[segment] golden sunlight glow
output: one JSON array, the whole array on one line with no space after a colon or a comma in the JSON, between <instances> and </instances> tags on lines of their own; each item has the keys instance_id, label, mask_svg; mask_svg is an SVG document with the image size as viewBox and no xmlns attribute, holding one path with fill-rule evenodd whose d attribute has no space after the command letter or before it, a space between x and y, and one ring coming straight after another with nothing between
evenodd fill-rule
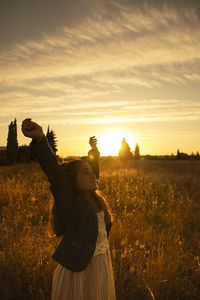
<instances>
[{"instance_id":1,"label":"golden sunlight glow","mask_svg":"<svg viewBox=\"0 0 200 300\"><path fill-rule=\"evenodd\" d=\"M97 138L98 138L98 147L101 154L101 156L117 156L120 148L121 147L122 139L125 138L125 139L129 145L132 151L135 146L136 140L135 136L131 133L129 133L120 129L111 129L107 131L100 133Z\"/></svg>"}]
</instances>

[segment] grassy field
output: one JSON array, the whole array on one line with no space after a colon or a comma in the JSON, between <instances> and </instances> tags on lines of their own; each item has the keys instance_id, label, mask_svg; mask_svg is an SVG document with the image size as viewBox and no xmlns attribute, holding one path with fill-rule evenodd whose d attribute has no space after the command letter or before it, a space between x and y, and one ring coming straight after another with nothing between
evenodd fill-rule
<instances>
[{"instance_id":1,"label":"grassy field","mask_svg":"<svg viewBox=\"0 0 200 300\"><path fill-rule=\"evenodd\" d=\"M100 189L106 197L112 209L114 221L110 237L110 244L115 275L117 299L122 300L146 299L167 300L193 300L200 299L199 287L200 283L200 162L174 161L144 161L122 162L112 159L101 159L101 167ZM59 240L48 237L48 217L50 193L47 180L37 163L7 167L0 167L0 300L16 299L50 299L52 276L56 265L51 256Z\"/></svg>"}]
</instances>

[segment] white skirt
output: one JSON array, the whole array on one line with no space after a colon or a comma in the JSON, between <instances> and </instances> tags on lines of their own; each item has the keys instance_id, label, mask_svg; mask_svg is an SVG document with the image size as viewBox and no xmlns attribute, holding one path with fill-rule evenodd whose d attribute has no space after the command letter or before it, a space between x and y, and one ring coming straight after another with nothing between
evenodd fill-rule
<instances>
[{"instance_id":1,"label":"white skirt","mask_svg":"<svg viewBox=\"0 0 200 300\"><path fill-rule=\"evenodd\" d=\"M104 254L100 254L93 256L89 264L86 269L80 272L73 272L69 270L58 264L54 272L53 279L52 287L51 300L116 300L115 292L115 288L113 271L110 251L109 247Z\"/></svg>"}]
</instances>

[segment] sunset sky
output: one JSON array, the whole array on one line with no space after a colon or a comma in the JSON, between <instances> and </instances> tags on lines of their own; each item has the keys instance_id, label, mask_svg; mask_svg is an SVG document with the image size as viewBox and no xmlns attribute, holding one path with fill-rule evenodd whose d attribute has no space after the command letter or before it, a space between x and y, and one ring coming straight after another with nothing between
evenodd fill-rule
<instances>
[{"instance_id":1,"label":"sunset sky","mask_svg":"<svg viewBox=\"0 0 200 300\"><path fill-rule=\"evenodd\" d=\"M42 126L45 133L48 125L56 132L58 143L58 153L63 156L72 155L85 155L89 149L88 136L96 135L99 142L99 148L102 155L116 155L122 138L126 138L132 150L138 142L142 154L175 154L177 149L188 153L200 151L200 0L194 0L114 0L54 0L0 0L0 146L5 146L7 142L8 125L16 116L18 127L18 145L27 144L31 141L21 134L21 123L24 118L29 117Z\"/></svg>"}]
</instances>

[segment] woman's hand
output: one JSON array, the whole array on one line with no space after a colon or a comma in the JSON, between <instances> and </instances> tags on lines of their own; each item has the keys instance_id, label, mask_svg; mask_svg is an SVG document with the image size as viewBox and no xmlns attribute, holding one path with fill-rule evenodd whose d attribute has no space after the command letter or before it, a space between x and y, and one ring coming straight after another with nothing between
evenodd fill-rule
<instances>
[{"instance_id":1,"label":"woman's hand","mask_svg":"<svg viewBox=\"0 0 200 300\"><path fill-rule=\"evenodd\" d=\"M26 118L28 119L23 120L21 127L22 132L24 135L24 136L32 138L36 140L36 141L40 141L43 138L44 134L41 126L36 123L31 121L31 118Z\"/></svg>"},{"instance_id":2,"label":"woman's hand","mask_svg":"<svg viewBox=\"0 0 200 300\"><path fill-rule=\"evenodd\" d=\"M95 136L91 136L93 137L90 137L89 142L90 145L93 150L97 150L97 140Z\"/></svg>"}]
</instances>

